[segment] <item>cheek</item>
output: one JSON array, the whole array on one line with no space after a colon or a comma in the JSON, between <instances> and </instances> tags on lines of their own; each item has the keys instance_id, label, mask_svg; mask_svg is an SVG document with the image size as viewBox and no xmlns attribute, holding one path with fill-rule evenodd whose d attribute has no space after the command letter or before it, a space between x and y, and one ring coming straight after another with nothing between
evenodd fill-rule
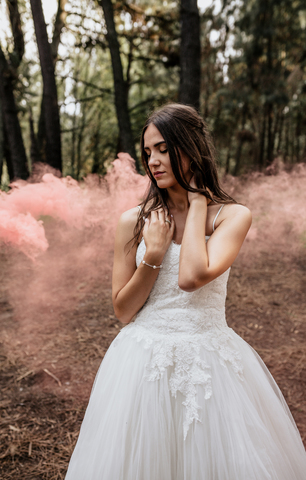
<instances>
[{"instance_id":1,"label":"cheek","mask_svg":"<svg viewBox=\"0 0 306 480\"><path fill-rule=\"evenodd\" d=\"M182 168L185 175L189 172L190 172L190 163L191 163L190 159L187 155L181 154L182 164Z\"/></svg>"}]
</instances>

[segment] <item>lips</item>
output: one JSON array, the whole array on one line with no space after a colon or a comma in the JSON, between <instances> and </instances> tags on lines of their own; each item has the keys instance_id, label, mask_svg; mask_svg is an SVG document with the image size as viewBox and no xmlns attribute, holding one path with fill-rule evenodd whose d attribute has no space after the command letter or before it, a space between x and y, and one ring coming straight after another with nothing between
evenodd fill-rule
<instances>
[{"instance_id":1,"label":"lips","mask_svg":"<svg viewBox=\"0 0 306 480\"><path fill-rule=\"evenodd\" d=\"M155 173L154 171L154 176L155 178L159 178L161 175L165 173L165 172L160 171L156 171Z\"/></svg>"}]
</instances>

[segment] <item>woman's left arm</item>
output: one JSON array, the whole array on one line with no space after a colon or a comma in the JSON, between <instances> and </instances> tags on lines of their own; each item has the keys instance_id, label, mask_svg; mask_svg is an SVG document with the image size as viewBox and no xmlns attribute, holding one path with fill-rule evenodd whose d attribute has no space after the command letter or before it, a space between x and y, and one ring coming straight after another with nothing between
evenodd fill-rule
<instances>
[{"instance_id":1,"label":"woman's left arm","mask_svg":"<svg viewBox=\"0 0 306 480\"><path fill-rule=\"evenodd\" d=\"M228 269L233 263L238 254L247 233L251 225L251 213L248 208L238 204L231 204L224 207L223 212L226 208L226 214L224 219L213 233L207 243L205 239L205 230L207 215L207 199L203 195L197 194L193 194L190 199L190 205L183 236L180 256L179 275L179 287L183 290L190 292L194 291L215 279Z\"/></svg>"}]
</instances>

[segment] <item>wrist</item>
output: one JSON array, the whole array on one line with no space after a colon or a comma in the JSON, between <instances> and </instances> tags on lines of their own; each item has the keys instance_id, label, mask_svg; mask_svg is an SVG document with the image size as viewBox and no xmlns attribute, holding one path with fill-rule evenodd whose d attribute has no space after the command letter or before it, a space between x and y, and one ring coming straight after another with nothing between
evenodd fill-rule
<instances>
[{"instance_id":1,"label":"wrist","mask_svg":"<svg viewBox=\"0 0 306 480\"><path fill-rule=\"evenodd\" d=\"M151 265L161 265L163 260L164 255L161 254L161 252L158 252L147 250L143 258L143 260L147 263Z\"/></svg>"},{"instance_id":2,"label":"wrist","mask_svg":"<svg viewBox=\"0 0 306 480\"><path fill-rule=\"evenodd\" d=\"M207 208L207 200L205 196L200 194L198 194L190 198L189 202L191 207L191 205L201 206L205 208Z\"/></svg>"}]
</instances>

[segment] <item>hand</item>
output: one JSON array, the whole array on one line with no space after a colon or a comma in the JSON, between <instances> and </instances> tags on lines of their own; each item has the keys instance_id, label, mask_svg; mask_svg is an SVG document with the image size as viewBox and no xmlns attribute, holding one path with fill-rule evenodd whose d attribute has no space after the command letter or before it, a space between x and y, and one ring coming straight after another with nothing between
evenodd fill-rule
<instances>
[{"instance_id":1,"label":"hand","mask_svg":"<svg viewBox=\"0 0 306 480\"><path fill-rule=\"evenodd\" d=\"M154 257L154 260L161 262L170 244L173 237L175 225L173 217L169 218L166 216L164 210L161 208L157 210L150 213L150 219L146 219L145 224L143 231L143 235L146 246L146 251L150 256L150 258Z\"/></svg>"},{"instance_id":2,"label":"hand","mask_svg":"<svg viewBox=\"0 0 306 480\"><path fill-rule=\"evenodd\" d=\"M205 198L207 202L207 205L212 202L211 201L209 198L205 197L199 193L195 192L189 192L188 190L188 200L190 204L193 200L201 198L201 199ZM194 178L194 176L193 176L190 181L190 186L193 188L197 188ZM210 190L206 187L206 189L211 196L212 196L212 194Z\"/></svg>"}]
</instances>

